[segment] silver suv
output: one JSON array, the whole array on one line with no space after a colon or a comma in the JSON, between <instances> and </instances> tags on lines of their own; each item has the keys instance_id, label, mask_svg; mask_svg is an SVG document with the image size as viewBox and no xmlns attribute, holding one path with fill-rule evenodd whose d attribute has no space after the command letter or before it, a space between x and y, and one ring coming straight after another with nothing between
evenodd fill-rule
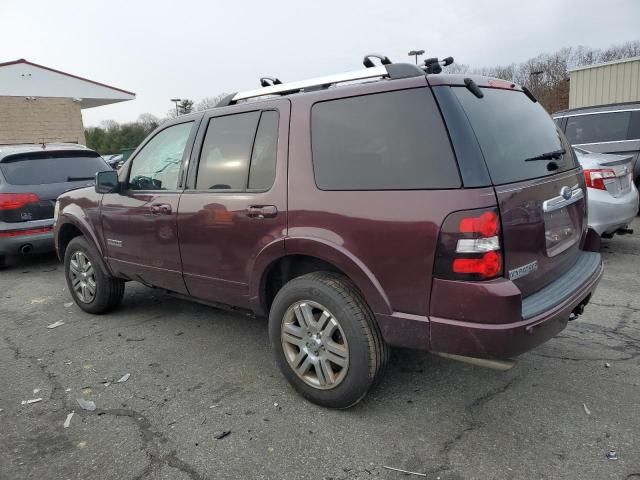
<instances>
[{"instance_id":1,"label":"silver suv","mask_svg":"<svg viewBox=\"0 0 640 480\"><path fill-rule=\"evenodd\" d=\"M573 146L577 146L592 152L632 155L634 178L636 185L640 185L640 103L624 103L564 110L553 115L554 119Z\"/></svg>"},{"instance_id":2,"label":"silver suv","mask_svg":"<svg viewBox=\"0 0 640 480\"><path fill-rule=\"evenodd\" d=\"M57 197L64 192L93 184L96 172L112 170L95 151L78 144L57 144L34 144L0 145L0 267L4 266L5 256L21 254L34 253L54 250L53 231L54 208Z\"/></svg>"}]
</instances>

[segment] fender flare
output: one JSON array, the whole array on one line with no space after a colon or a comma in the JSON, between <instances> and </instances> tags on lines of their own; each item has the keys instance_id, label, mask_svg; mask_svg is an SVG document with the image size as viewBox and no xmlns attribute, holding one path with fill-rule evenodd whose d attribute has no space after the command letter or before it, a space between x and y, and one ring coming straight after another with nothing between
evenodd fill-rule
<instances>
[{"instance_id":1,"label":"fender flare","mask_svg":"<svg viewBox=\"0 0 640 480\"><path fill-rule=\"evenodd\" d=\"M287 237L283 239L279 239L269 244L261 250L253 264L249 288L249 298L252 309L257 312L264 313L261 300L261 284L264 276L273 263L287 256L296 255L303 255L317 258L333 265L351 279L362 293L366 301L374 313L389 314L393 312L388 298L376 277L357 257L343 247L334 243L321 238L311 237Z\"/></svg>"},{"instance_id":2,"label":"fender flare","mask_svg":"<svg viewBox=\"0 0 640 480\"><path fill-rule=\"evenodd\" d=\"M70 204L61 212L55 230L55 240L56 250L59 250L59 244L58 235L62 228L66 224L70 224L77 228L98 253L98 260L101 264L102 268L111 275L113 274L104 258L104 249L89 221L85 213L81 208L74 204ZM64 263L64 257L60 260Z\"/></svg>"}]
</instances>

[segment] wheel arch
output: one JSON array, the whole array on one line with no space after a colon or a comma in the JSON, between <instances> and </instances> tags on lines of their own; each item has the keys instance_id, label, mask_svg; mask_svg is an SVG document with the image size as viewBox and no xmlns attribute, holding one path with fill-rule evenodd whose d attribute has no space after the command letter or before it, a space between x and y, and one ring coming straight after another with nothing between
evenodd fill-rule
<instances>
[{"instance_id":1,"label":"wheel arch","mask_svg":"<svg viewBox=\"0 0 640 480\"><path fill-rule=\"evenodd\" d=\"M105 271L112 274L104 258L104 254L102 246L94 230L89 223L84 212L81 209L79 213L74 210L73 205L69 205L60 215L55 231L55 243L57 255L61 262L64 262L65 253L68 245L72 240L78 236L83 236L96 251L98 254L98 260Z\"/></svg>"},{"instance_id":2,"label":"wheel arch","mask_svg":"<svg viewBox=\"0 0 640 480\"><path fill-rule=\"evenodd\" d=\"M351 280L361 292L371 309L376 313L391 314L392 310L390 303L382 287L374 275L358 258L342 247L323 239L313 238L286 238L280 246L271 245L262 250L256 259L249 287L250 302L253 311L263 316L268 313L271 301L279 289L288 281L304 274L322 270L332 271L342 274Z\"/></svg>"}]
</instances>

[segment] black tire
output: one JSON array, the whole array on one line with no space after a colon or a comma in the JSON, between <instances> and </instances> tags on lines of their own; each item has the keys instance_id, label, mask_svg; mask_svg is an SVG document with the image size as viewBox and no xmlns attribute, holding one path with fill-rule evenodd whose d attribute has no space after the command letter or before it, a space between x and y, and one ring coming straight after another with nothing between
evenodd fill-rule
<instances>
[{"instance_id":1,"label":"black tire","mask_svg":"<svg viewBox=\"0 0 640 480\"><path fill-rule=\"evenodd\" d=\"M6 257L1 255L0 256L0 269L2 269L6 267Z\"/></svg>"},{"instance_id":2,"label":"black tire","mask_svg":"<svg viewBox=\"0 0 640 480\"><path fill-rule=\"evenodd\" d=\"M269 333L277 364L287 380L303 397L322 406L341 409L348 408L358 403L381 375L389 355L389 349L383 339L373 314L356 286L347 278L341 275L329 272L314 272L294 279L283 286L274 299L269 315ZM310 385L299 376L289 364L281 339L281 333L285 316L293 305L304 300L315 302L327 308L341 327L348 346L348 367L340 382L334 387L323 389Z\"/></svg>"},{"instance_id":3,"label":"black tire","mask_svg":"<svg viewBox=\"0 0 640 480\"><path fill-rule=\"evenodd\" d=\"M123 280L111 277L105 272L99 259L99 255L95 250L83 236L79 236L72 239L65 250L64 266L66 282L73 299L80 308L88 313L97 314L107 313L119 305L122 300L124 293L125 282ZM95 273L95 278L96 290L95 295L89 303L82 301L73 287L69 271L72 257L76 252L82 252L90 261Z\"/></svg>"}]
</instances>

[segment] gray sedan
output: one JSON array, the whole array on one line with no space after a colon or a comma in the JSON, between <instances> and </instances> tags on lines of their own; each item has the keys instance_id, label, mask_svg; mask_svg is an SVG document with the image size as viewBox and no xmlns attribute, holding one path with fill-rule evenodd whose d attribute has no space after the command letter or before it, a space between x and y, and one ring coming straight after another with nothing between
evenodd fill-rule
<instances>
[{"instance_id":1,"label":"gray sedan","mask_svg":"<svg viewBox=\"0 0 640 480\"><path fill-rule=\"evenodd\" d=\"M581 148L574 147L578 159L584 171L586 183L588 188L588 225L602 236L610 238L614 233L631 233L628 226L638 213L639 197L638 191L633 181L633 157L590 152Z\"/></svg>"}]
</instances>

